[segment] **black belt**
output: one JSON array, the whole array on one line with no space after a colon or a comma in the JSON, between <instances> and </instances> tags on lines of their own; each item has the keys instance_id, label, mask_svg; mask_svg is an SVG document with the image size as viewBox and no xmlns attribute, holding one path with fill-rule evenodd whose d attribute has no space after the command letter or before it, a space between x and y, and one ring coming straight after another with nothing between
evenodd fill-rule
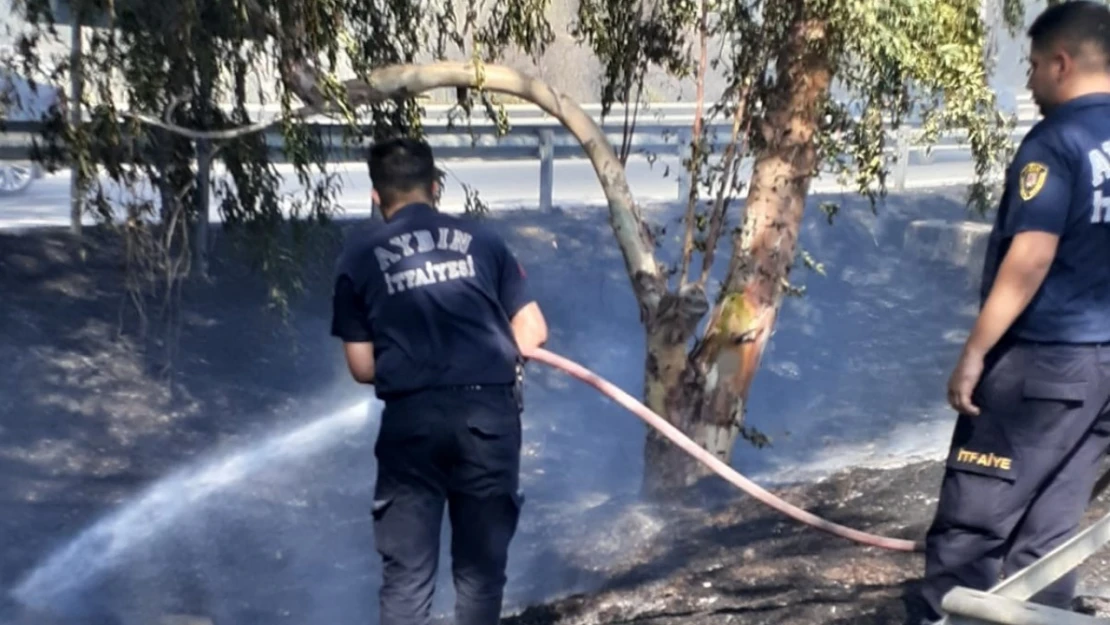
<instances>
[{"instance_id":1,"label":"black belt","mask_svg":"<svg viewBox=\"0 0 1110 625\"><path fill-rule=\"evenodd\" d=\"M379 394L378 398L383 401L395 401L428 392L454 392L458 393L477 392L488 390L504 389L508 390L514 387L515 383L496 383L492 384L478 384L434 386L408 390L393 391Z\"/></svg>"},{"instance_id":2,"label":"black belt","mask_svg":"<svg viewBox=\"0 0 1110 625\"><path fill-rule=\"evenodd\" d=\"M1044 341L1024 339L1015 339L1012 344L1017 345L1053 347L1105 347L1110 346L1110 341L1073 342L1055 341Z\"/></svg>"}]
</instances>

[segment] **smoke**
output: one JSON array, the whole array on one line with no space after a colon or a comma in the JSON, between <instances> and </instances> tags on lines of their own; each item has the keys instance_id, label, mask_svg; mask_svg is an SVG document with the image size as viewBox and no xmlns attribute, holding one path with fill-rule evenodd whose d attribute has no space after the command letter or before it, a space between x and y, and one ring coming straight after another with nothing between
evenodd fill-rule
<instances>
[{"instance_id":1,"label":"smoke","mask_svg":"<svg viewBox=\"0 0 1110 625\"><path fill-rule=\"evenodd\" d=\"M208 615L221 622L243 622L240 617L258 611L270 612L297 594L288 590L307 580L319 580L331 587L339 568L366 568L359 527L364 525L374 476L370 446L380 407L364 398L325 412L290 430L274 433L236 450L200 460L165 477L81 533L50 556L15 588L12 596L26 607L73 619L109 617L120 624L149 622L152 616L177 612ZM322 607L337 607L326 599L327 587L312 596Z\"/></svg>"},{"instance_id":2,"label":"smoke","mask_svg":"<svg viewBox=\"0 0 1110 625\"><path fill-rule=\"evenodd\" d=\"M48 556L15 588L14 597L26 606L80 622L146 625L165 614L196 614L220 624L376 622L380 566L370 527L377 403L341 393L301 401L299 425L283 431L259 433L235 449L199 459L153 484ZM749 408L749 422L774 437L774 447L757 451L740 442L734 464L757 480L819 477L864 459L902 458L940 439L919 434L949 417L934 406L952 349L944 337L967 322L957 311L969 301L966 288L948 283L958 274L927 267L902 255L901 238L908 222L923 216L962 215L960 202L928 198L883 207L878 218L861 206L847 207L832 228L814 211L802 234L802 245L826 266L826 276L796 272L792 278L810 287L805 297L787 302ZM644 424L564 373L528 365L522 482L527 500L511 554L506 603L510 610L570 592L593 590L651 556L651 542L667 528L665 512L639 502ZM635 395L642 393L643 337L637 311L608 223L594 210L504 216L492 220L521 256L552 329L549 348L584 364ZM445 523L435 612L449 613L453 600L448 561L449 534ZM666 221L678 214L647 211L653 220Z\"/></svg>"}]
</instances>

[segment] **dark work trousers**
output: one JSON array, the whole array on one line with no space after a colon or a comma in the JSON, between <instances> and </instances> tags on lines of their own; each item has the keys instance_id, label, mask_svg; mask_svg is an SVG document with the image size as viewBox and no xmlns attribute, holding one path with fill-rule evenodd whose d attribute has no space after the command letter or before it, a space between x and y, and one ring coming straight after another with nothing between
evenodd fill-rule
<instances>
[{"instance_id":1,"label":"dark work trousers","mask_svg":"<svg viewBox=\"0 0 1110 625\"><path fill-rule=\"evenodd\" d=\"M518 491L521 444L521 406L519 389L511 385L500 386L439 388L421 391L395 400L386 400L375 450L378 466L373 515L376 546L383 560L380 625L424 625L429 622L439 558L440 533L446 503L452 531L451 548L452 571L456 595L455 625L496 625L500 620L509 546L516 530L522 499Z\"/></svg>"},{"instance_id":2,"label":"dark work trousers","mask_svg":"<svg viewBox=\"0 0 1110 625\"><path fill-rule=\"evenodd\" d=\"M995 350L989 357L973 399L981 411L977 417L958 416L935 517L926 537L926 568L922 587L927 623L941 619L941 603L945 594L957 585L984 591L1029 565L1070 538L1077 529L1095 483L1100 462L1110 441L1106 410L1110 393L1110 346L1013 343ZM1031 599L1035 602L1069 610L1078 580L1072 572Z\"/></svg>"}]
</instances>

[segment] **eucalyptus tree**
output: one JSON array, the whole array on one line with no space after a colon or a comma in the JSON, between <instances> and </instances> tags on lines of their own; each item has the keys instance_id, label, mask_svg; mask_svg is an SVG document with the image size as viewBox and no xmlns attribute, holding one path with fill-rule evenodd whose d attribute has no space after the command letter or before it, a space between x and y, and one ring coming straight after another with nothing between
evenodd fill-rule
<instances>
[{"instance_id":1,"label":"eucalyptus tree","mask_svg":"<svg viewBox=\"0 0 1110 625\"><path fill-rule=\"evenodd\" d=\"M1001 0L998 6L970 0L580 0L573 34L597 55L603 74L599 100L636 105L650 71L696 81L700 108L686 165L694 180L688 200L680 260L672 267L658 261L658 235L634 203L622 166L631 149L626 140L618 153L578 105L544 83L496 63L510 49L538 57L553 38L545 0L225 0L69 0L92 31L82 65L88 82L82 123L48 123L42 154L69 160L94 199L94 212L107 221L116 213L99 171L116 184L130 186L149 180L159 191L160 202L127 200L123 229L129 250L148 277L189 267L188 229L174 226L197 220L196 150L212 144L230 176L220 187L220 210L228 227L245 234L279 294L296 285L295 255L287 254L284 224L324 223L335 211L335 180L320 175L327 157L322 138L305 119L326 112L349 121L352 140L398 131L420 132L420 94L435 88L455 88L463 110L477 109L505 122L490 93L510 94L534 102L557 117L576 135L595 167L610 205L610 221L637 299L646 336L645 402L725 461L741 435L765 443L744 427L745 404L784 297L793 291L788 279L798 257L812 265L796 244L811 180L823 169L841 172L875 203L885 192L889 131L909 118L920 119L925 143L952 129L965 131L980 178L970 187L969 202L982 207L992 202L991 177L1008 153L1012 120L999 113L989 80L991 20L1015 32L1023 18L1022 0ZM701 477L702 469L651 434L646 446L645 490L659 496ZM53 32L54 8L48 0L22 0L22 13L34 26L17 46L16 65L58 81L71 70L64 62L49 71L37 52ZM281 130L284 157L293 163L305 191L293 202L283 202L273 156L261 129L274 124ZM252 78L272 71L268 95L281 106L279 119L261 122L251 112ZM709 76L723 77L726 89L710 99L704 87ZM706 119L726 118L726 136L712 138ZM720 284L710 283L711 269L723 261L726 275ZM754 163L750 176L741 175L744 162Z\"/></svg>"},{"instance_id":2,"label":"eucalyptus tree","mask_svg":"<svg viewBox=\"0 0 1110 625\"><path fill-rule=\"evenodd\" d=\"M968 203L983 210L993 201L995 176L1011 152L1012 117L1000 113L990 80L996 24L1015 37L1025 16L1022 0L673 0L581 0L579 33L592 47L606 69L603 98L628 102L638 99L647 67L657 67L696 81L699 106L686 166L693 180L685 212L680 259L673 266L661 266L652 254L657 242L637 217L639 238L622 242L626 258L638 259L630 276L639 301L646 338L645 403L726 462L741 435L760 446L769 439L744 425L746 402L784 297L796 292L788 280L797 259L819 271L820 265L798 248L798 237L811 180L822 171L838 173L876 204L885 193L892 131L910 119L920 122L922 144L932 144L945 132L963 132L973 154L977 179L969 188ZM652 432L645 448L645 490L658 494L682 487L703 476L704 470ZM714 101L705 101L706 78L723 75L727 86ZM723 119L728 130L720 137L710 132L712 118ZM711 284L711 271L717 262L724 262L724 280ZM751 174L742 175L744 162L752 163ZM837 207L822 205L831 218Z\"/></svg>"}]
</instances>

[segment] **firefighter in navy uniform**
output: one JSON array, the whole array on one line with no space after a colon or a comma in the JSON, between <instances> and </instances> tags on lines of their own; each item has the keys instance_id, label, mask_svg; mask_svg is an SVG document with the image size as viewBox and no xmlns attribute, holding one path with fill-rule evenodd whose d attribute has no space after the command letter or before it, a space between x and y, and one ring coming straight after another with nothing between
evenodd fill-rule
<instances>
[{"instance_id":1,"label":"firefighter in navy uniform","mask_svg":"<svg viewBox=\"0 0 1110 625\"><path fill-rule=\"evenodd\" d=\"M375 386L375 394L385 403L375 453L379 464L373 507L374 536L383 564L380 625L423 625L429 622L437 569L444 505L448 508L452 532L451 562L456 595L455 623L459 625L495 625L500 617L508 551L520 513L519 479L522 399L519 381L522 357L545 342L547 330L541 310L527 292L524 272L502 239L476 222L442 214L435 209L437 174L431 149L420 141L400 137L373 145L368 162L375 200L386 222L348 245L339 261L334 291L332 334L342 340L347 363L354 380Z\"/></svg>"},{"instance_id":2,"label":"firefighter in navy uniform","mask_svg":"<svg viewBox=\"0 0 1110 625\"><path fill-rule=\"evenodd\" d=\"M1029 88L1044 117L1025 137L1007 174L1006 185L986 252L980 312L949 382L948 400L958 414L936 513L926 538L926 568L922 586L926 623L942 618L942 597L956 585L984 591L1038 559L1074 534L1088 503L1100 461L1108 447L1107 403L1110 396L1110 10L1100 2L1069 2L1046 9L1028 30L1031 41ZM1071 573L1031 599L1037 603L1070 610L1077 581Z\"/></svg>"}]
</instances>

